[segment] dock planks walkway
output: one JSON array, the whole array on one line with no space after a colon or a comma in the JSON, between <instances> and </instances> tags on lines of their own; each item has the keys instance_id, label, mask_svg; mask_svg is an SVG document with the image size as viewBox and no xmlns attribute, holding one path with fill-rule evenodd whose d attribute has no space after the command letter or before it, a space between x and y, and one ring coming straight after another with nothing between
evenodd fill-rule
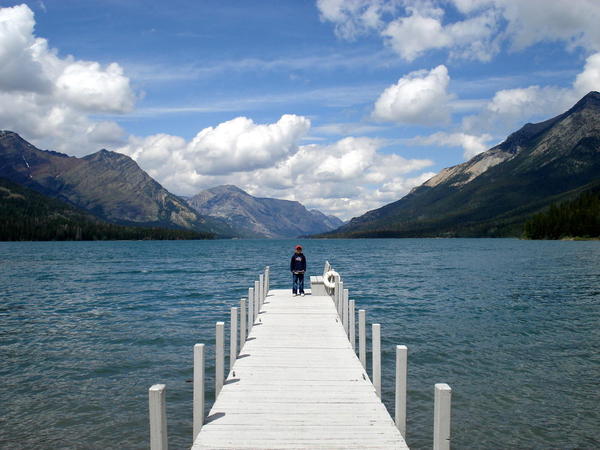
<instances>
[{"instance_id":1,"label":"dock planks walkway","mask_svg":"<svg viewBox=\"0 0 600 450\"><path fill-rule=\"evenodd\" d=\"M377 395L373 386L350 344L331 298L327 296L292 297L290 290L270 290L261 312L200 432L191 450L210 449L281 449L285 448L348 449L404 449L408 448L389 414Z\"/></svg>"}]
</instances>

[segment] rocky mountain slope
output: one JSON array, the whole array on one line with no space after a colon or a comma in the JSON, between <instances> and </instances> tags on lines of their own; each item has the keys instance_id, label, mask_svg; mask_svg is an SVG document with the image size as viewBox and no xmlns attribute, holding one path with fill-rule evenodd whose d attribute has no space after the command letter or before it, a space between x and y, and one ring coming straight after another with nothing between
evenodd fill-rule
<instances>
[{"instance_id":1,"label":"rocky mountain slope","mask_svg":"<svg viewBox=\"0 0 600 450\"><path fill-rule=\"evenodd\" d=\"M565 113L541 123L527 124L500 144L462 164L445 169L400 200L353 219L347 224L334 232L335 236L358 237L476 236L520 236L524 222L530 215L557 201L571 198L593 185L600 177L600 92L590 92Z\"/></svg>"},{"instance_id":2,"label":"rocky mountain slope","mask_svg":"<svg viewBox=\"0 0 600 450\"><path fill-rule=\"evenodd\" d=\"M0 241L65 240L99 240L188 239L204 239L213 238L212 234L185 229L127 226L106 222L69 204L43 194L0 177Z\"/></svg>"},{"instance_id":3,"label":"rocky mountain slope","mask_svg":"<svg viewBox=\"0 0 600 450\"><path fill-rule=\"evenodd\" d=\"M201 217L181 199L169 192L147 174L130 157L114 152L102 150L82 158L72 157L57 152L40 150L21 138L18 134L8 131L0 131L0 176L13 182L54 198L64 201L111 223L190 229L225 234L231 232L226 225Z\"/></svg>"},{"instance_id":4,"label":"rocky mountain slope","mask_svg":"<svg viewBox=\"0 0 600 450\"><path fill-rule=\"evenodd\" d=\"M318 211L310 211L298 202L268 198L262 198L254 197L233 185L217 186L204 191L188 199L188 203L200 214L224 219L233 227L239 230L246 236L275 238L290 237L324 232L335 229L341 225L342 221L333 216L327 216Z\"/></svg>"}]
</instances>

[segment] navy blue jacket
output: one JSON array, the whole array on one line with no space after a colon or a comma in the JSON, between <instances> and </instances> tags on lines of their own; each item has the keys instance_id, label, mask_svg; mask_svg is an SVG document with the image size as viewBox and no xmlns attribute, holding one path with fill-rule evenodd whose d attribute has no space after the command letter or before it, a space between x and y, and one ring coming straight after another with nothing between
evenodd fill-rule
<instances>
[{"instance_id":1,"label":"navy blue jacket","mask_svg":"<svg viewBox=\"0 0 600 450\"><path fill-rule=\"evenodd\" d=\"M300 254L294 253L294 254L291 259L290 267L290 271L295 272L302 271L306 271L306 260L305 256L301 253Z\"/></svg>"}]
</instances>

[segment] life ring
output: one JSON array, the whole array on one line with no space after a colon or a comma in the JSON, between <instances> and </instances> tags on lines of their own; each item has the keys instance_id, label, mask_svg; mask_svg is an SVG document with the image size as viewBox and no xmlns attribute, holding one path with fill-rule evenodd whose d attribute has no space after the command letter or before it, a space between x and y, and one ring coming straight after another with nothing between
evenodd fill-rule
<instances>
[{"instance_id":1,"label":"life ring","mask_svg":"<svg viewBox=\"0 0 600 450\"><path fill-rule=\"evenodd\" d=\"M324 286L328 288L333 288L335 285L335 280L340 278L338 277L340 277L338 273L334 270L330 270L324 275L323 280Z\"/></svg>"}]
</instances>

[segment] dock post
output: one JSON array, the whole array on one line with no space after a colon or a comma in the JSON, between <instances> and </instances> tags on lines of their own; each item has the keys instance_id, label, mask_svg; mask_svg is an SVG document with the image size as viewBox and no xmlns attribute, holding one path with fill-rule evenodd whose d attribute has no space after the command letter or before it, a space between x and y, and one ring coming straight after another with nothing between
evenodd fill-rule
<instances>
[{"instance_id":1,"label":"dock post","mask_svg":"<svg viewBox=\"0 0 600 450\"><path fill-rule=\"evenodd\" d=\"M265 275L260 273L259 278L259 282L260 288L259 293L260 291L259 302L259 307L257 311L257 315L259 313L262 308L263 302L264 302L265 292Z\"/></svg>"},{"instance_id":2,"label":"dock post","mask_svg":"<svg viewBox=\"0 0 600 450\"><path fill-rule=\"evenodd\" d=\"M231 307L231 317L230 321L231 325L230 330L230 368L229 366L230 372L233 368L233 366L237 358L237 335L238 319L237 321L238 313L238 307Z\"/></svg>"},{"instance_id":3,"label":"dock post","mask_svg":"<svg viewBox=\"0 0 600 450\"><path fill-rule=\"evenodd\" d=\"M257 318L260 306L260 282L255 280L254 285L254 310L253 325L256 321L256 317Z\"/></svg>"},{"instance_id":4,"label":"dock post","mask_svg":"<svg viewBox=\"0 0 600 450\"><path fill-rule=\"evenodd\" d=\"M223 386L224 378L224 322L216 322L216 342L215 359L216 357L215 366L215 401L218 396Z\"/></svg>"},{"instance_id":5,"label":"dock post","mask_svg":"<svg viewBox=\"0 0 600 450\"><path fill-rule=\"evenodd\" d=\"M339 283L340 283L338 279L337 278L334 282L333 299L334 304L337 311L338 305L338 301L339 287Z\"/></svg>"},{"instance_id":6,"label":"dock post","mask_svg":"<svg viewBox=\"0 0 600 450\"><path fill-rule=\"evenodd\" d=\"M247 334L249 335L252 329L254 322L254 288L249 288L248 291L248 321L247 326L248 332Z\"/></svg>"},{"instance_id":7,"label":"dock post","mask_svg":"<svg viewBox=\"0 0 600 450\"><path fill-rule=\"evenodd\" d=\"M265 299L270 289L270 266L266 266L265 270L266 272L266 282Z\"/></svg>"},{"instance_id":8,"label":"dock post","mask_svg":"<svg viewBox=\"0 0 600 450\"><path fill-rule=\"evenodd\" d=\"M407 377L407 347L404 345L396 345L396 368L395 401L395 423L402 436L406 439L406 423Z\"/></svg>"},{"instance_id":9,"label":"dock post","mask_svg":"<svg viewBox=\"0 0 600 450\"><path fill-rule=\"evenodd\" d=\"M434 426L433 449L436 450L449 450L450 448L451 399L451 388L446 383L439 383L435 385L434 412Z\"/></svg>"},{"instance_id":10,"label":"dock post","mask_svg":"<svg viewBox=\"0 0 600 450\"><path fill-rule=\"evenodd\" d=\"M349 335L349 290L344 288L343 292L342 313L342 320L344 327L345 332L348 337Z\"/></svg>"},{"instance_id":11,"label":"dock post","mask_svg":"<svg viewBox=\"0 0 600 450\"><path fill-rule=\"evenodd\" d=\"M240 303L240 352L244 345L246 339L247 327L246 303L246 298L241 298Z\"/></svg>"},{"instance_id":12,"label":"dock post","mask_svg":"<svg viewBox=\"0 0 600 450\"><path fill-rule=\"evenodd\" d=\"M165 391L167 387L163 384L155 384L149 388L149 404L150 426L150 450L168 450L167 426Z\"/></svg>"},{"instance_id":13,"label":"dock post","mask_svg":"<svg viewBox=\"0 0 600 450\"><path fill-rule=\"evenodd\" d=\"M204 413L204 344L195 344L193 355L194 357L193 362L194 366L193 371L193 440L194 442L203 425Z\"/></svg>"},{"instance_id":14,"label":"dock post","mask_svg":"<svg viewBox=\"0 0 600 450\"><path fill-rule=\"evenodd\" d=\"M359 359L362 364L364 369L366 370L366 312L364 309L360 309L359 312Z\"/></svg>"},{"instance_id":15,"label":"dock post","mask_svg":"<svg viewBox=\"0 0 600 450\"><path fill-rule=\"evenodd\" d=\"M372 324L372 371L373 383L377 394L381 399L381 329L380 324Z\"/></svg>"},{"instance_id":16,"label":"dock post","mask_svg":"<svg viewBox=\"0 0 600 450\"><path fill-rule=\"evenodd\" d=\"M355 300L349 300L349 338L353 351L355 351L356 347L355 328L356 324L355 309Z\"/></svg>"},{"instance_id":17,"label":"dock post","mask_svg":"<svg viewBox=\"0 0 600 450\"><path fill-rule=\"evenodd\" d=\"M343 281L339 281L339 288L337 304L337 311L340 318L341 320L342 318L343 304L343 299L344 285Z\"/></svg>"}]
</instances>

